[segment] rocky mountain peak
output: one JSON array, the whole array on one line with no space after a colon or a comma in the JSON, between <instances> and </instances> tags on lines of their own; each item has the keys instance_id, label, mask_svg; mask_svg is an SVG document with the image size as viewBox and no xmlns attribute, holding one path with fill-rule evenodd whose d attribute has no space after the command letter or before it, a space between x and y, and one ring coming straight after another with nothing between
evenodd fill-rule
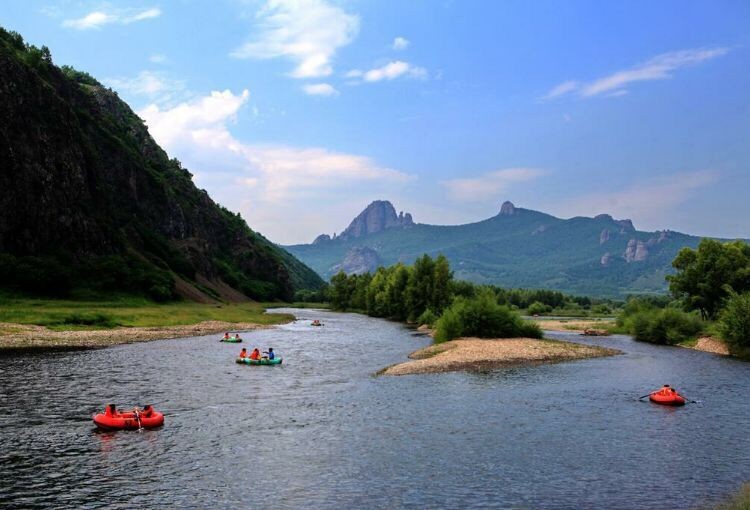
<instances>
[{"instance_id":1,"label":"rocky mountain peak","mask_svg":"<svg viewBox=\"0 0 750 510\"><path fill-rule=\"evenodd\" d=\"M363 236L380 232L387 229L394 228L408 227L414 225L412 214L401 212L397 215L394 207L389 201L377 200L367 206L350 224L337 238L344 239L358 238Z\"/></svg>"},{"instance_id":2,"label":"rocky mountain peak","mask_svg":"<svg viewBox=\"0 0 750 510\"><path fill-rule=\"evenodd\" d=\"M508 216L516 214L518 212L516 208L513 203L509 201L505 201L502 205L500 210L499 215L504 216Z\"/></svg>"}]
</instances>

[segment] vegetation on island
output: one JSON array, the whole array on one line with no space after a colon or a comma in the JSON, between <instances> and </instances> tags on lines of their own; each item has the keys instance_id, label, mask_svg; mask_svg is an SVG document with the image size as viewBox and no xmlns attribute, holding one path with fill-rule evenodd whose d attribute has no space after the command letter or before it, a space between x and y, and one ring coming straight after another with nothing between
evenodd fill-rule
<instances>
[{"instance_id":1,"label":"vegetation on island","mask_svg":"<svg viewBox=\"0 0 750 510\"><path fill-rule=\"evenodd\" d=\"M498 294L490 287L477 286L466 282L455 281L447 259L442 255L433 260L430 256L425 254L417 259L411 267L400 263L387 268L379 268L374 274L348 275L340 272L331 279L329 295L332 308L339 310L353 310L363 312L371 316L430 325L436 327L435 340L441 342L464 336L474 336L482 338L517 337L542 338L541 330L536 324L522 320L519 314L506 304L501 304Z\"/></svg>"}]
</instances>

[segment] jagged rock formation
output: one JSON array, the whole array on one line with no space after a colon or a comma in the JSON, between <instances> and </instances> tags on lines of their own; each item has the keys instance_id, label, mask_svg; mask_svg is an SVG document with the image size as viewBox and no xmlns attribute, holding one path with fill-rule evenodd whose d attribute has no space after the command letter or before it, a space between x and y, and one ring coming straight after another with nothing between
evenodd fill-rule
<instances>
[{"instance_id":1,"label":"jagged rock formation","mask_svg":"<svg viewBox=\"0 0 750 510\"><path fill-rule=\"evenodd\" d=\"M79 288L99 292L128 292L165 300L178 295L193 299L290 299L295 289L322 285L318 276L288 253L248 228L243 219L213 202L206 192L195 187L190 173L156 144L140 118L114 93L87 74L53 65L49 54L25 44L19 35L0 29L0 222L0 286L22 291L65 293Z\"/></svg>"},{"instance_id":2,"label":"jagged rock formation","mask_svg":"<svg viewBox=\"0 0 750 510\"><path fill-rule=\"evenodd\" d=\"M605 229L601 231L599 238L599 244L601 245L605 243L611 239L611 235L609 229Z\"/></svg>"},{"instance_id":3,"label":"jagged rock formation","mask_svg":"<svg viewBox=\"0 0 750 510\"><path fill-rule=\"evenodd\" d=\"M377 200L368 205L351 223L338 237L338 239L353 239L383 231L387 229L413 226L414 224L411 214L401 212L397 215L395 209L392 204L388 201Z\"/></svg>"},{"instance_id":4,"label":"jagged rock formation","mask_svg":"<svg viewBox=\"0 0 750 510\"><path fill-rule=\"evenodd\" d=\"M605 267L609 266L612 261L611 253L607 252L600 258L600 265Z\"/></svg>"},{"instance_id":5,"label":"jagged rock formation","mask_svg":"<svg viewBox=\"0 0 750 510\"><path fill-rule=\"evenodd\" d=\"M320 244L326 242L328 242L332 240L330 236L326 234L322 234L318 236L317 236L313 242L312 244Z\"/></svg>"},{"instance_id":6,"label":"jagged rock formation","mask_svg":"<svg viewBox=\"0 0 750 510\"><path fill-rule=\"evenodd\" d=\"M376 251L367 247L356 247L349 250L341 263L332 268L334 274L342 270L347 274L363 274L369 272L373 272L380 266L381 262L379 257Z\"/></svg>"},{"instance_id":7,"label":"jagged rock formation","mask_svg":"<svg viewBox=\"0 0 750 510\"><path fill-rule=\"evenodd\" d=\"M639 262L645 260L649 256L649 251L646 244L642 241L634 239L630 239L627 245L623 256L626 262Z\"/></svg>"},{"instance_id":8,"label":"jagged rock formation","mask_svg":"<svg viewBox=\"0 0 750 510\"><path fill-rule=\"evenodd\" d=\"M516 214L517 211L513 203L509 201L505 201L502 205L500 210L499 215L504 216L508 216Z\"/></svg>"}]
</instances>

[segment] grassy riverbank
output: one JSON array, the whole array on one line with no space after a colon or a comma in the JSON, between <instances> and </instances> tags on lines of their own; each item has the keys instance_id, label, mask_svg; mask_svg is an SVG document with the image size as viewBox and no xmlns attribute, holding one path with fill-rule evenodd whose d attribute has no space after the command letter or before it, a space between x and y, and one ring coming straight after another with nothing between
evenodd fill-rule
<instances>
[{"instance_id":1,"label":"grassy riverbank","mask_svg":"<svg viewBox=\"0 0 750 510\"><path fill-rule=\"evenodd\" d=\"M434 344L409 354L410 361L389 367L381 371L381 375L399 375L433 373L456 371L481 371L508 366L532 365L542 363L551 363L620 354L619 350L567 342L526 338L495 339L462 338L443 343Z\"/></svg>"},{"instance_id":2,"label":"grassy riverbank","mask_svg":"<svg viewBox=\"0 0 750 510\"><path fill-rule=\"evenodd\" d=\"M292 321L294 316L286 314L265 314L265 305L254 302L230 304L202 304L191 302L177 302L161 304L138 298L120 298L104 301L73 301L2 297L0 301L0 349L86 348L138 341L218 333L226 331L248 330Z\"/></svg>"}]
</instances>

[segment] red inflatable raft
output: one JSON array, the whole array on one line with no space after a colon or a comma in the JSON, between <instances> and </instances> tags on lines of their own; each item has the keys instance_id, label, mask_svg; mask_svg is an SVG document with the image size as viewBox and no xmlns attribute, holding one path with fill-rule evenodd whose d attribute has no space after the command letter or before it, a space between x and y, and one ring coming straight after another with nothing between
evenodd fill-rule
<instances>
[{"instance_id":1,"label":"red inflatable raft","mask_svg":"<svg viewBox=\"0 0 750 510\"><path fill-rule=\"evenodd\" d=\"M117 411L113 412L109 406L104 413L99 413L92 416L93 420L97 427L103 430L136 430L140 428L148 429L162 426L164 422L164 418L163 414L152 409L147 408L142 411L121 412Z\"/></svg>"},{"instance_id":2,"label":"red inflatable raft","mask_svg":"<svg viewBox=\"0 0 750 510\"><path fill-rule=\"evenodd\" d=\"M675 391L671 391L657 390L659 391L652 392L649 397L650 401L658 404L670 406L681 406L686 403L686 399L680 395Z\"/></svg>"}]
</instances>

